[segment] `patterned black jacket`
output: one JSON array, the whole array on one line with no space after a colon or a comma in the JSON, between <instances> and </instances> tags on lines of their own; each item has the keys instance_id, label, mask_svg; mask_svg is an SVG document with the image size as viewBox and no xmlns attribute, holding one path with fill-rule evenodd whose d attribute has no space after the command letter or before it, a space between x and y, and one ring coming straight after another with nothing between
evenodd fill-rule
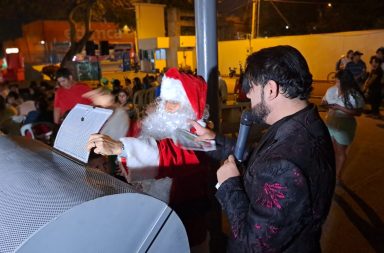
<instances>
[{"instance_id":1,"label":"patterned black jacket","mask_svg":"<svg viewBox=\"0 0 384 253\"><path fill-rule=\"evenodd\" d=\"M296 253L321 252L320 243L321 227L326 218L329 211L335 185L335 164L332 143L327 129L319 115L316 106L311 105L293 115L283 118L270 127L257 146L252 152L247 162L243 177L234 177L227 180L219 187L216 196L228 218L232 232L232 237L229 242L228 252L292 252ZM220 158L225 159L233 148L233 142L219 136L216 138ZM212 155L218 156L218 152Z\"/></svg>"}]
</instances>

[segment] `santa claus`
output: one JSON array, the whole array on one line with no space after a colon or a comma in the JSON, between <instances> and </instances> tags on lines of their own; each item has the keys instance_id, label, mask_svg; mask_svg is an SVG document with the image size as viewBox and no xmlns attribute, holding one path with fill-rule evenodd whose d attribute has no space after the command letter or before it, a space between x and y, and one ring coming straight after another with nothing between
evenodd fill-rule
<instances>
[{"instance_id":1,"label":"santa claus","mask_svg":"<svg viewBox=\"0 0 384 253\"><path fill-rule=\"evenodd\" d=\"M202 162L204 154L190 150L177 144L179 130L191 131L191 121L196 121L203 125L208 116L206 105L207 83L201 78L179 72L175 67L166 72L162 80L160 97L147 108L145 117L137 124L130 123L130 137L123 137L118 140L113 139L107 135L93 134L89 139L87 148L95 153L105 155L117 155L120 166L124 176L128 182L138 186L142 191L168 202L176 211L185 224L191 245L201 243L205 237L204 224L198 222L194 219L188 219L196 215L204 217L201 209L207 209L208 169Z\"/></svg>"}]
</instances>

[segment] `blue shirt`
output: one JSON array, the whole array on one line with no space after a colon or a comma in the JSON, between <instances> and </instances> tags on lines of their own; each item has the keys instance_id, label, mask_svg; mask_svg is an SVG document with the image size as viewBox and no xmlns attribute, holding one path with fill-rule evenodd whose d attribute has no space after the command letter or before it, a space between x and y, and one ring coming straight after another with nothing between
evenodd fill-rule
<instances>
[{"instance_id":1,"label":"blue shirt","mask_svg":"<svg viewBox=\"0 0 384 253\"><path fill-rule=\"evenodd\" d=\"M361 79L366 70L366 65L361 59L359 62L355 63L352 61L347 64L345 69L350 71L352 73L356 80Z\"/></svg>"}]
</instances>

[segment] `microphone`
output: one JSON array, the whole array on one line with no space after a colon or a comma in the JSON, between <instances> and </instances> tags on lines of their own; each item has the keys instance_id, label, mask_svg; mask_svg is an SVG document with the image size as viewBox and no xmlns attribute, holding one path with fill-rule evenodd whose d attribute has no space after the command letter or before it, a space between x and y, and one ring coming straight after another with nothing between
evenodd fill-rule
<instances>
[{"instance_id":1,"label":"microphone","mask_svg":"<svg viewBox=\"0 0 384 253\"><path fill-rule=\"evenodd\" d=\"M247 140L250 128L253 122L253 117L251 109L246 109L248 110L243 111L240 122L240 126L237 140L236 145L234 151L234 155L237 161L241 163L242 161L243 163L243 158Z\"/></svg>"},{"instance_id":2,"label":"microphone","mask_svg":"<svg viewBox=\"0 0 384 253\"><path fill-rule=\"evenodd\" d=\"M253 123L253 118L252 111L251 109L247 109L242 112L242 114L240 122L240 126L237 140L234 151L235 161L240 174L243 174L245 167L243 163L243 158L247 140L250 128ZM221 183L217 183L215 187L219 190L220 184Z\"/></svg>"}]
</instances>

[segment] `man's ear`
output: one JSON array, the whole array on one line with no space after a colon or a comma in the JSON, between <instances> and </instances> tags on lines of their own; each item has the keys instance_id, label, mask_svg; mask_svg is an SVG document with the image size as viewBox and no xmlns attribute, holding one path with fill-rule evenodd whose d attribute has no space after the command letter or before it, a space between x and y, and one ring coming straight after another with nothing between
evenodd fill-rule
<instances>
[{"instance_id":1,"label":"man's ear","mask_svg":"<svg viewBox=\"0 0 384 253\"><path fill-rule=\"evenodd\" d=\"M266 85L265 88L266 95L265 97L270 100L272 100L276 98L279 94L279 88L278 84L274 81L273 80L269 80Z\"/></svg>"}]
</instances>

